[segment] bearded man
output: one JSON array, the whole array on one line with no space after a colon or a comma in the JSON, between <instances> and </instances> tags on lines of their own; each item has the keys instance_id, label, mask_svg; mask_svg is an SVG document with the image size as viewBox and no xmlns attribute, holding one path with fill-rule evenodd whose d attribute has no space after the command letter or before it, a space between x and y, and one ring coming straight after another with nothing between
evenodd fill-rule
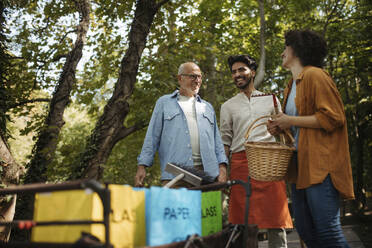
<instances>
[{"instance_id":1,"label":"bearded man","mask_svg":"<svg viewBox=\"0 0 372 248\"><path fill-rule=\"evenodd\" d=\"M275 113L272 96L259 96L264 93L257 91L254 87L254 78L256 74L257 65L254 59L247 55L238 55L228 57L228 63L236 86L240 91L239 93L227 101L221 106L220 119L220 126L221 136L227 158L231 155L230 165L230 180L241 180L246 182L249 174L247 161L244 144L245 140L245 134L251 123L259 117L266 115L271 115ZM268 233L269 248L287 247L286 233L285 228L293 228L291 217L289 212L286 191L286 186L284 181L263 182L251 179L251 192L249 214L248 220L249 224L257 224L260 229L267 229ZM245 213L245 191L242 186L238 185L231 188L229 203L229 222L233 224L243 224ZM252 131L249 137L249 141L264 141L271 142L276 140L267 130L266 126L259 126ZM260 120L265 122L268 120Z\"/></svg>"}]
</instances>

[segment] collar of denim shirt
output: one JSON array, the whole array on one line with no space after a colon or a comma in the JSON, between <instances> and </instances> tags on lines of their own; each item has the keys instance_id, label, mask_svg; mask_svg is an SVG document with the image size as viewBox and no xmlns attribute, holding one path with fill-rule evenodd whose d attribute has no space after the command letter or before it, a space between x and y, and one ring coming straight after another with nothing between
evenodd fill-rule
<instances>
[{"instance_id":1,"label":"collar of denim shirt","mask_svg":"<svg viewBox=\"0 0 372 248\"><path fill-rule=\"evenodd\" d=\"M171 95L172 98L177 97L178 100L179 98L179 94L180 96L179 91L180 90L175 90ZM201 102L201 97L197 94L195 97L197 101Z\"/></svg>"}]
</instances>

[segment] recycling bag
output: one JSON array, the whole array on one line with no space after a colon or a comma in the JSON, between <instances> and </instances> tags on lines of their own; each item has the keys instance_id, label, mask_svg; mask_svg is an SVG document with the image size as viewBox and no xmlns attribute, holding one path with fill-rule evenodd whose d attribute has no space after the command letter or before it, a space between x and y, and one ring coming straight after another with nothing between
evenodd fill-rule
<instances>
[{"instance_id":1,"label":"recycling bag","mask_svg":"<svg viewBox=\"0 0 372 248\"><path fill-rule=\"evenodd\" d=\"M147 245L154 246L186 240L188 236L194 234L201 235L201 191L193 190L187 190L186 188L174 189L163 187L151 187L146 195L146 235Z\"/></svg>"},{"instance_id":2,"label":"recycling bag","mask_svg":"<svg viewBox=\"0 0 372 248\"><path fill-rule=\"evenodd\" d=\"M131 186L114 185L117 189L111 191L111 202L113 211L112 216L110 219L110 229L111 233L110 237L111 241L115 248L128 248L145 246L146 242L145 209L145 193L140 191L134 190Z\"/></svg>"},{"instance_id":3,"label":"recycling bag","mask_svg":"<svg viewBox=\"0 0 372 248\"><path fill-rule=\"evenodd\" d=\"M117 248L128 248L141 246L145 246L146 241L145 212L145 195L143 191L135 191L130 186L116 185L109 185L111 196L111 206L112 212L110 216L110 242ZM103 208L101 200L96 193L89 189L84 190L74 190L45 193L40 193L35 195L34 221L57 221L80 220L92 220L99 221L103 220ZM81 232L87 232L99 238L101 242L105 242L105 230L103 224L94 224L92 225L70 225L48 226L37 226L32 229L31 239L35 242L59 242L73 243L81 237Z\"/></svg>"},{"instance_id":4,"label":"recycling bag","mask_svg":"<svg viewBox=\"0 0 372 248\"><path fill-rule=\"evenodd\" d=\"M222 208L221 195L221 191L211 191L209 192L204 192L203 191L201 200L202 220L202 236L206 236L212 234L213 234L222 230Z\"/></svg>"}]
</instances>

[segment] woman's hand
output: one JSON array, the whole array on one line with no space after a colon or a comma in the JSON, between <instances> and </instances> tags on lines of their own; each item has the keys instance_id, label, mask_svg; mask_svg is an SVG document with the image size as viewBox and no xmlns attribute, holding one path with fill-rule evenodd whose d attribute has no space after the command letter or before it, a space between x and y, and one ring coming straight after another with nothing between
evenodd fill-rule
<instances>
[{"instance_id":1,"label":"woman's hand","mask_svg":"<svg viewBox=\"0 0 372 248\"><path fill-rule=\"evenodd\" d=\"M270 128L268 123L268 131L272 134L270 131L275 132L275 130L279 129L281 131L289 128L293 125L292 122L292 116L289 116L283 113L280 113L276 115L275 116L272 121L271 119L269 122L270 123L271 121Z\"/></svg>"}]
</instances>

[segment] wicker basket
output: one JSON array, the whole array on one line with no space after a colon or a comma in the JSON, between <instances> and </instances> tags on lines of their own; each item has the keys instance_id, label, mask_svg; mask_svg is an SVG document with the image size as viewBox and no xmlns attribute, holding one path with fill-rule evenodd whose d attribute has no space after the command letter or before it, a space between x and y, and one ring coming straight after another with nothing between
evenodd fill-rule
<instances>
[{"instance_id":1,"label":"wicker basket","mask_svg":"<svg viewBox=\"0 0 372 248\"><path fill-rule=\"evenodd\" d=\"M286 174L289 162L295 149L294 145L293 147L294 140L292 136L289 132L286 132L291 141L290 145L279 142L255 142L247 141L250 133L253 129L257 127L262 125L266 125L266 123L261 123L255 126L253 125L260 119L272 117L273 116L263 116L252 122L252 124L248 128L247 132L245 136L246 142L244 143L247 157L250 176L256 180L263 181L274 181L283 180Z\"/></svg>"}]
</instances>

